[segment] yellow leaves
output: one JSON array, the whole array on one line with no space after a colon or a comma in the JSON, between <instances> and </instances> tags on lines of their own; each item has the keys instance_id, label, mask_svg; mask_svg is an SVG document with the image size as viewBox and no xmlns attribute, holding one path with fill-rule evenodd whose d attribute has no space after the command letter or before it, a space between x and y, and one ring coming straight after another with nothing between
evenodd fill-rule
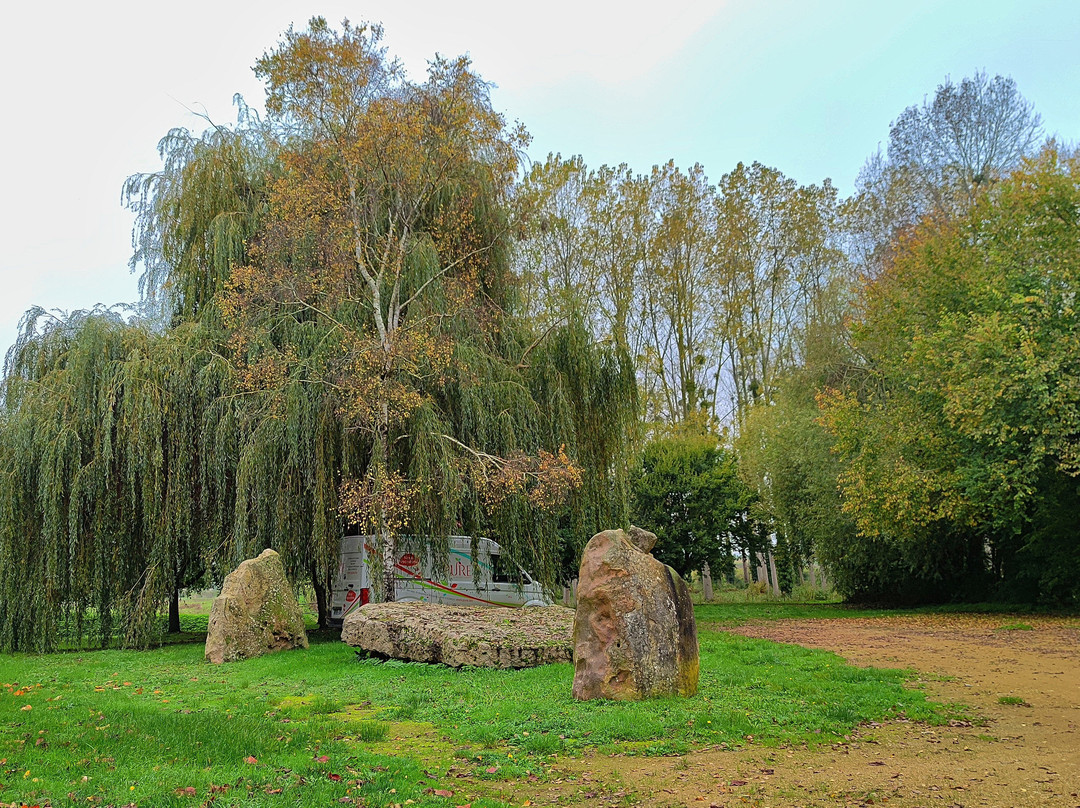
<instances>
[{"instance_id":1,"label":"yellow leaves","mask_svg":"<svg viewBox=\"0 0 1080 808\"><path fill-rule=\"evenodd\" d=\"M501 459L486 454L480 459L485 471L478 482L482 500L488 508L497 507L510 498L524 496L533 507L542 510L551 510L563 504L568 496L581 485L583 480L581 469L569 459L563 445L555 455L541 449L535 458L519 451Z\"/></svg>"},{"instance_id":2,"label":"yellow leaves","mask_svg":"<svg viewBox=\"0 0 1080 808\"><path fill-rule=\"evenodd\" d=\"M339 492L340 505L339 512L351 524L358 525L371 532L401 533L408 525L410 511L422 489L420 484L409 481L398 472L390 470L373 473L363 480L349 479L342 482Z\"/></svg>"}]
</instances>

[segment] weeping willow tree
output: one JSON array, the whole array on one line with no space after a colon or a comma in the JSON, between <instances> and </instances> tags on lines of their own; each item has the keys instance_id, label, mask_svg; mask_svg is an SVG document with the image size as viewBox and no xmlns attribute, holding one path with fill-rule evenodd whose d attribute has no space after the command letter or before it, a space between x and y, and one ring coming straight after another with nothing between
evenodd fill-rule
<instances>
[{"instance_id":1,"label":"weeping willow tree","mask_svg":"<svg viewBox=\"0 0 1080 808\"><path fill-rule=\"evenodd\" d=\"M9 649L50 649L60 623L95 627L101 644L151 642L167 602L177 629L177 594L183 587L217 582L240 561L266 547L278 549L293 580L311 579L325 619L326 593L345 525L381 535L387 560L401 532L441 539L459 531L495 538L552 587L563 564L597 528L626 523L626 446L637 425L634 373L624 353L599 348L578 323L533 334L517 314L517 279L510 269L510 202L523 135L508 131L466 60L435 60L425 84L411 84L379 46L380 29L345 25L340 34L316 18L307 32L293 32L257 65L269 88L265 121L243 107L236 127L212 126L200 136L176 129L161 141L162 171L129 179L124 195L136 215L133 266L142 268L140 316L102 309L55 318L34 310L6 362L0 416L0 646Z\"/></svg>"},{"instance_id":2,"label":"weeping willow tree","mask_svg":"<svg viewBox=\"0 0 1080 808\"><path fill-rule=\"evenodd\" d=\"M625 439L635 421L635 388L627 357L601 352L579 327L537 338L516 318L508 210L524 133L508 131L466 59L432 61L425 83L412 84L380 46L381 28L345 24L338 33L317 17L302 33L292 30L255 67L267 84L268 126L277 133L282 170L269 187L269 210L245 266L234 269L222 305L243 384L265 419L246 456L240 520L254 514L257 531L274 522L260 469L280 459L281 439L298 418L318 433L342 429L341 444L323 443L340 476L337 486L320 484L316 493L322 513L336 512L361 530L380 537L383 597L392 598L396 536L407 533L438 539L459 531L492 535L547 583L555 583L565 536L558 522L585 528L625 521ZM314 558L317 567L337 554L336 530ZM272 485L291 484L279 474Z\"/></svg>"},{"instance_id":3,"label":"weeping willow tree","mask_svg":"<svg viewBox=\"0 0 1080 808\"><path fill-rule=\"evenodd\" d=\"M57 318L35 309L24 319L21 336L9 354L3 386L3 419L0 435L0 603L0 646L43 650L53 646L60 623L72 624L81 638L87 613L92 611L100 641L107 644L117 632L130 644L144 644L160 630L154 619L168 600L176 630L178 590L207 580L220 509L230 507L232 483L231 445L206 439L230 430L235 414L224 394L232 371L228 363L199 349L198 327L190 324L163 334L106 308Z\"/></svg>"},{"instance_id":4,"label":"weeping willow tree","mask_svg":"<svg viewBox=\"0 0 1080 808\"><path fill-rule=\"evenodd\" d=\"M225 555L234 529L238 462L250 425L243 399L236 396L235 366L224 357L227 338L215 301L232 265L245 257L245 242L255 231L265 206L265 185L273 170L272 146L255 117L243 110L236 128L212 127L200 137L175 129L161 141L162 171L129 179L123 191L136 216L134 265L142 267L140 315L103 308L57 317L36 309L28 313L5 365L0 428L0 499L0 647L43 650L55 645L58 625L73 625L79 637L91 625L102 643L146 644L160 633L158 616L168 602L170 630L179 630L178 595L182 588L220 580L230 561Z\"/></svg>"}]
</instances>

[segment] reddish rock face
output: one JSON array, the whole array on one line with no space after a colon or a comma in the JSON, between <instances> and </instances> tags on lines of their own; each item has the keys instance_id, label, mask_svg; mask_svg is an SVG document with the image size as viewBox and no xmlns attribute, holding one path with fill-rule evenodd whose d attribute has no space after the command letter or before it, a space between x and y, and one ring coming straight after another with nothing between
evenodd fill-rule
<instances>
[{"instance_id":1,"label":"reddish rock face","mask_svg":"<svg viewBox=\"0 0 1080 808\"><path fill-rule=\"evenodd\" d=\"M286 577L283 565L278 554L268 549L255 559L248 559L226 577L220 594L212 603L204 658L215 663L242 660L274 651L308 646L302 613Z\"/></svg>"},{"instance_id":2,"label":"reddish rock face","mask_svg":"<svg viewBox=\"0 0 1080 808\"><path fill-rule=\"evenodd\" d=\"M630 700L672 695L690 696L696 694L699 674L699 656L693 607L688 586L674 570L656 560L648 552L657 542L654 534L632 527L629 533L614 529L594 535L584 550L579 574L578 599L574 625L574 665L573 697L579 701L600 698Z\"/></svg>"}]
</instances>

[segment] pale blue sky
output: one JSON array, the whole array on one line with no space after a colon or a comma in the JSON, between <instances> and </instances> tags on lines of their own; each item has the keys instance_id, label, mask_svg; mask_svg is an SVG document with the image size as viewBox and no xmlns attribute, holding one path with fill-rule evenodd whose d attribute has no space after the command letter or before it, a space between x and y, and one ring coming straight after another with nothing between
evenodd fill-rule
<instances>
[{"instance_id":1,"label":"pale blue sky","mask_svg":"<svg viewBox=\"0 0 1080 808\"><path fill-rule=\"evenodd\" d=\"M1028 2L883 2L836 0L747 0L709 3L675 0L646 6L562 0L526 5L497 0L329 2L266 0L258 4L205 0L170 5L128 0L116 4L48 3L5 13L5 47L0 52L5 116L0 132L4 185L0 214L0 351L13 341L20 314L31 305L67 309L136 299L136 280L128 271L131 218L119 205L120 186L127 174L157 169L156 142L172 126L202 127L186 108L204 108L218 121L232 121L231 96L241 91L254 106L263 98L249 67L292 22L301 28L312 15L384 22L387 45L419 76L432 53L470 53L480 74L498 85L493 101L509 118L523 121L536 138L530 156L540 160L550 151L582 154L589 165L624 162L641 172L672 157L682 167L699 161L714 180L740 162L766 162L805 184L829 178L847 194L864 160L887 138L889 123L909 104L921 103L948 74L956 80L979 69L1012 76L1043 117L1046 131L1072 143L1080 138L1080 0L1032 0Z\"/></svg>"}]
</instances>

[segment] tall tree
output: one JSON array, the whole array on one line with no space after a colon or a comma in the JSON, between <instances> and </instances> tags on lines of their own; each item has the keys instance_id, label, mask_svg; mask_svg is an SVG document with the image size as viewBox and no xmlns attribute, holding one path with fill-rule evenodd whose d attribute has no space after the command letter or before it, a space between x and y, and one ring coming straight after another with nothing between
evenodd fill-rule
<instances>
[{"instance_id":1,"label":"tall tree","mask_svg":"<svg viewBox=\"0 0 1080 808\"><path fill-rule=\"evenodd\" d=\"M725 393L717 397L717 412L725 420L740 419L754 403L770 404L781 376L801 363L807 331L832 317L830 309L837 301L837 286L847 280L846 264L836 241L838 215L836 191L827 181L821 186L800 186L777 170L756 163L748 167L740 164L720 180L716 203L715 271L721 304L712 325L716 354L714 388Z\"/></svg>"},{"instance_id":2,"label":"tall tree","mask_svg":"<svg viewBox=\"0 0 1080 808\"><path fill-rule=\"evenodd\" d=\"M967 214L946 222L927 222L892 264L870 287L854 335L863 370L824 398L825 421L838 440L847 469L841 475L846 505L863 534L891 546L911 572L942 590L955 570L989 571L1008 589L1026 581L1024 597L1074 603L1080 591L1074 532L1058 518L1076 503L1080 456L1077 427L1080 422L1080 374L1075 299L1080 288L1079 161L1051 147L979 198Z\"/></svg>"},{"instance_id":3,"label":"tall tree","mask_svg":"<svg viewBox=\"0 0 1080 808\"><path fill-rule=\"evenodd\" d=\"M1023 98L1012 78L996 75L992 78L981 70L957 83L948 78L937 88L933 100L906 109L891 126L888 150L889 163L913 173L923 195L925 209L945 209L972 204L978 189L1003 178L1037 147L1041 138L1041 119L1030 102Z\"/></svg>"},{"instance_id":4,"label":"tall tree","mask_svg":"<svg viewBox=\"0 0 1080 808\"><path fill-rule=\"evenodd\" d=\"M26 317L20 339L9 353L3 386L3 428L0 434L3 498L7 504L0 515L0 642L5 648L53 648L61 620L76 624L80 635L88 608L97 613L98 640L107 645L116 630L128 643L142 645L158 635L157 615L164 602L170 602L170 629L179 630L176 598L180 589L203 582L212 573L213 547L232 504L235 420L234 402L227 397L231 369L226 361L202 349L204 338L194 323L162 334L141 321L127 322L113 310L99 310L55 318L35 309Z\"/></svg>"},{"instance_id":5,"label":"tall tree","mask_svg":"<svg viewBox=\"0 0 1080 808\"><path fill-rule=\"evenodd\" d=\"M1021 94L1012 78L978 72L956 83L947 78L923 104L910 106L892 123L886 154L877 153L866 162L857 181L856 194L848 206L854 254L868 273L874 275L893 257L896 239L909 232L922 218L932 215L948 217L962 215L986 189L1018 167L1022 159L1035 153L1042 139L1041 117Z\"/></svg>"},{"instance_id":6,"label":"tall tree","mask_svg":"<svg viewBox=\"0 0 1080 808\"><path fill-rule=\"evenodd\" d=\"M393 597L394 535L404 531L442 537L461 527L493 526L503 543L550 582L558 561L557 536L536 511L558 506L579 483L581 469L570 456L580 416L544 396L565 396L570 380L545 359L547 348L513 323L507 211L524 134L508 131L466 59L434 59L424 84L411 83L380 46L380 28L345 24L339 33L317 17L306 31L289 30L280 46L260 59L255 71L266 80L268 123L280 136L283 170L270 189L270 209L247 266L235 269L223 304L228 323L235 329L234 350L249 390L260 395L270 414L286 409L301 388L318 388L359 444L352 476L340 486L340 510L350 521L381 538L383 597ZM619 360L600 362L595 384L614 386L624 377ZM613 454L592 470L602 477L617 471L620 461ZM590 421L591 429L612 429L619 417L605 423ZM614 402L633 409L633 393ZM589 342L577 340L578 351L593 351Z\"/></svg>"}]
</instances>

